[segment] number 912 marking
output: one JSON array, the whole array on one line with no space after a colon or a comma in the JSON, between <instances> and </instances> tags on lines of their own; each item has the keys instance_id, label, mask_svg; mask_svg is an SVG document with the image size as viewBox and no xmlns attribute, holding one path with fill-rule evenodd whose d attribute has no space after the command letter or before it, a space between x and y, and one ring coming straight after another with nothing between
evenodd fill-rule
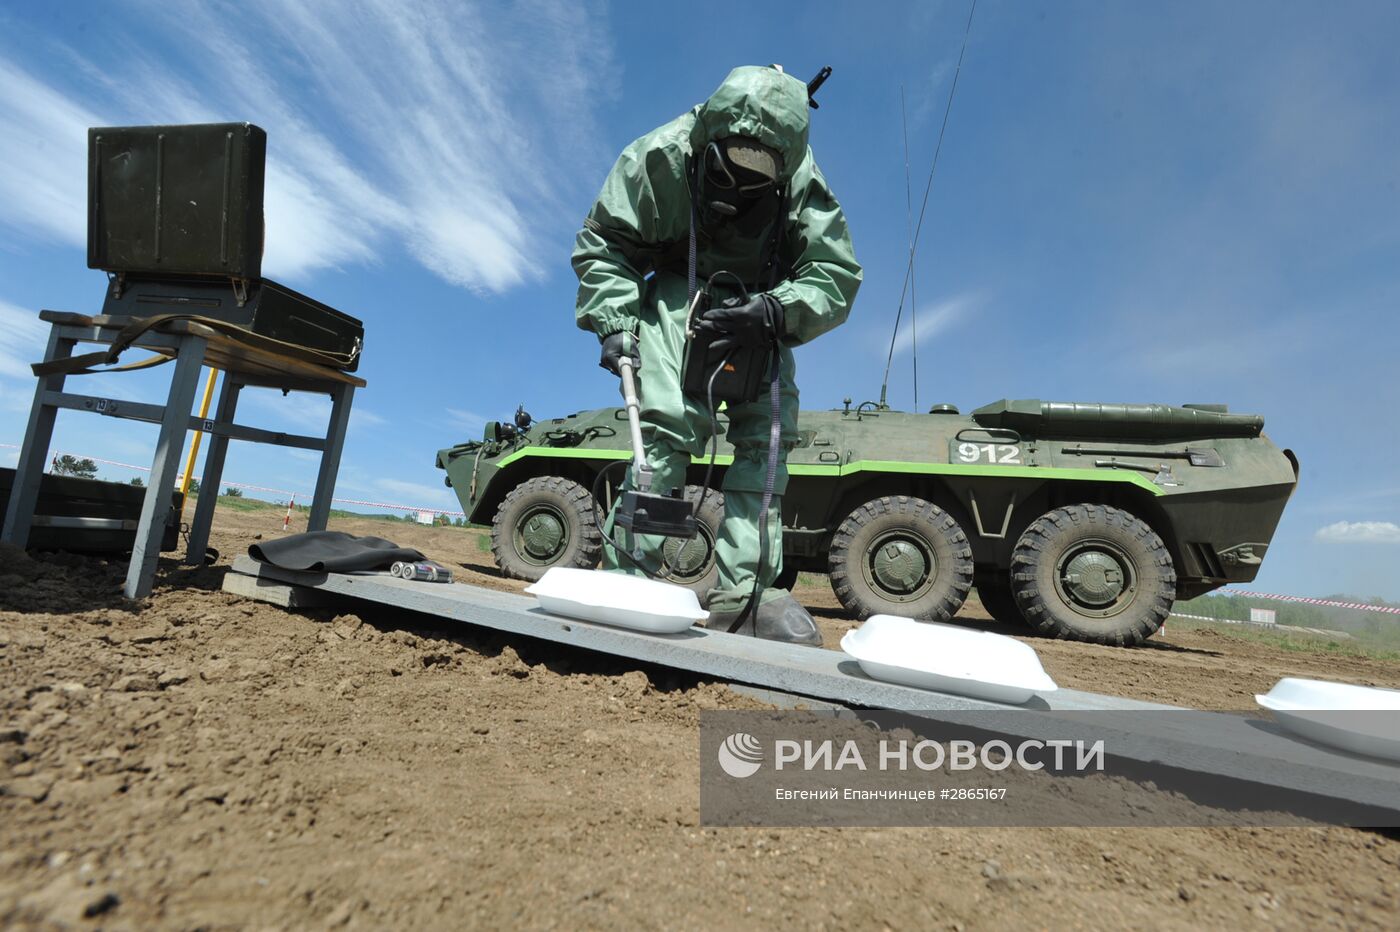
<instances>
[{"instance_id":1,"label":"number 912 marking","mask_svg":"<svg viewBox=\"0 0 1400 932\"><path fill-rule=\"evenodd\" d=\"M956 445L955 455L958 462L967 464L980 463L1002 465L1022 465L1020 448L1014 444L1000 444L992 443L976 444L968 442L961 442Z\"/></svg>"}]
</instances>

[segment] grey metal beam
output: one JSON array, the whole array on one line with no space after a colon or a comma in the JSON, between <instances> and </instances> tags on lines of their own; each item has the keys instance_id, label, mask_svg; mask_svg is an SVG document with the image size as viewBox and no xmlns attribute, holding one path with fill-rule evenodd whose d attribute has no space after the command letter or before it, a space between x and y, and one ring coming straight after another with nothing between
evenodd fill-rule
<instances>
[{"instance_id":1,"label":"grey metal beam","mask_svg":"<svg viewBox=\"0 0 1400 932\"><path fill-rule=\"evenodd\" d=\"M721 678L863 706L892 709L946 708L967 711L1004 710L1013 706L933 692L868 679L846 654L696 628L674 635L655 635L544 614L531 597L457 584L445 585L402 580L383 574L317 574L288 571L239 556L233 564L236 572L305 586L458 621ZM1040 707L1071 710L1104 709L1168 709L1174 707L1061 689L1049 695Z\"/></svg>"},{"instance_id":2,"label":"grey metal beam","mask_svg":"<svg viewBox=\"0 0 1400 932\"><path fill-rule=\"evenodd\" d=\"M1085 721L1077 713L1096 711L1095 735L1107 737L1110 756L1182 772L1400 813L1400 766L1344 753L1296 739L1268 720L1227 713L1204 712L1063 688L1018 707L870 680L845 653L758 640L750 637L694 628L675 635L655 635L547 615L529 597L457 584L447 585L402 580L383 574L321 574L286 571L241 556L233 563L235 572L520 635L719 678L779 694L811 697L815 708L850 707L898 711L926 721L967 723L965 712L987 713L977 726L1015 737L1044 739L1061 736L1067 727Z\"/></svg>"},{"instance_id":3,"label":"grey metal beam","mask_svg":"<svg viewBox=\"0 0 1400 932\"><path fill-rule=\"evenodd\" d=\"M118 399L110 399L93 396L55 391L49 391L44 394L44 404L57 408L92 412L106 416L143 421L150 423L161 423L165 413L164 406Z\"/></svg>"},{"instance_id":4,"label":"grey metal beam","mask_svg":"<svg viewBox=\"0 0 1400 932\"><path fill-rule=\"evenodd\" d=\"M211 419L202 419L191 415L189 429L202 431L213 436L222 436L230 439L318 451L324 450L327 441L321 438L248 427Z\"/></svg>"},{"instance_id":5,"label":"grey metal beam","mask_svg":"<svg viewBox=\"0 0 1400 932\"><path fill-rule=\"evenodd\" d=\"M159 405L54 391L49 391L44 396L45 404L58 408L86 411L119 418L137 420L157 424L163 422L165 407ZM325 450L326 439L255 428L234 424L222 418L201 418L195 415L188 415L188 429L231 439L319 451Z\"/></svg>"},{"instance_id":6,"label":"grey metal beam","mask_svg":"<svg viewBox=\"0 0 1400 932\"><path fill-rule=\"evenodd\" d=\"M332 409L312 502L308 517L308 531L325 530L329 515L339 467L347 432L355 386L348 384L339 384L332 390Z\"/></svg>"},{"instance_id":7,"label":"grey metal beam","mask_svg":"<svg viewBox=\"0 0 1400 932\"><path fill-rule=\"evenodd\" d=\"M20 547L26 547L54 428L57 410L45 404L46 393L62 390L66 376L56 372L37 381L20 457L16 466L16 474L0 532L0 541ZM62 334L62 327L52 326L43 360L52 361L71 357L76 340Z\"/></svg>"},{"instance_id":8,"label":"grey metal beam","mask_svg":"<svg viewBox=\"0 0 1400 932\"><path fill-rule=\"evenodd\" d=\"M151 468L147 491L144 497L124 589L125 596L130 599L143 598L151 593L162 539L172 505L171 497L198 380L208 342L201 336L184 336L178 353Z\"/></svg>"},{"instance_id":9,"label":"grey metal beam","mask_svg":"<svg viewBox=\"0 0 1400 932\"><path fill-rule=\"evenodd\" d=\"M325 607L336 603L337 597L322 591L305 587L281 583L237 573L227 573L222 583L222 591L291 609L307 609Z\"/></svg>"}]
</instances>

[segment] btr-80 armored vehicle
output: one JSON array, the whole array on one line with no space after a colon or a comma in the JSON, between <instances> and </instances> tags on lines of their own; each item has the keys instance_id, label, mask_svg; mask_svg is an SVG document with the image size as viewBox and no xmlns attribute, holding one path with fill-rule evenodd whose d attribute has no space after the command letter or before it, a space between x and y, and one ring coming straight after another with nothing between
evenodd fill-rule
<instances>
[{"instance_id":1,"label":"btr-80 armored vehicle","mask_svg":"<svg viewBox=\"0 0 1400 932\"><path fill-rule=\"evenodd\" d=\"M1053 636L1120 645L1138 644L1161 627L1174 601L1254 579L1298 477L1297 459L1262 435L1263 417L1228 413L1224 405L1083 404L1004 399L962 417L952 405L937 405L926 414L901 413L872 404L800 413L800 443L788 454L789 485L782 500L784 535L782 586L790 587L798 571L827 572L840 603L860 619L879 612L941 622L956 614L974 584L983 605L997 620L1028 624ZM492 549L504 574L533 581L551 566L596 567L604 544L597 517L609 508L621 467L597 482L603 468L629 459L625 410L607 407L535 423L520 411L516 424L488 424L485 438L439 451L436 460L472 522L492 525ZM722 440L712 469L708 457L694 459L685 494L698 502L707 473L713 490L704 496L694 539L666 541L670 580L703 591L715 583L713 541L724 508L720 485L732 451Z\"/></svg>"}]
</instances>

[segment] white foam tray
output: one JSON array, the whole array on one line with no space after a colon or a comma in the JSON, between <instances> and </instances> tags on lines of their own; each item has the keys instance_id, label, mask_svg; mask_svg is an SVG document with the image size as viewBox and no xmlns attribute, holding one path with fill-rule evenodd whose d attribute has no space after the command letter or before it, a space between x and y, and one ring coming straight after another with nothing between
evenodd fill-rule
<instances>
[{"instance_id":1,"label":"white foam tray","mask_svg":"<svg viewBox=\"0 0 1400 932\"><path fill-rule=\"evenodd\" d=\"M1283 678L1266 694L1255 696L1257 703L1270 711L1283 728L1316 742L1364 755L1400 761L1400 691L1302 678Z\"/></svg>"},{"instance_id":2,"label":"white foam tray","mask_svg":"<svg viewBox=\"0 0 1400 932\"><path fill-rule=\"evenodd\" d=\"M952 625L920 622L890 615L875 615L843 637L840 645L870 677L894 683L1004 703L1023 704L1037 694L1055 691L1058 687L1043 668L1033 647L1009 637Z\"/></svg>"},{"instance_id":3,"label":"white foam tray","mask_svg":"<svg viewBox=\"0 0 1400 932\"><path fill-rule=\"evenodd\" d=\"M524 591L535 596L545 611L571 618L653 633L677 633L708 617L694 592L681 586L613 572L555 567Z\"/></svg>"}]
</instances>

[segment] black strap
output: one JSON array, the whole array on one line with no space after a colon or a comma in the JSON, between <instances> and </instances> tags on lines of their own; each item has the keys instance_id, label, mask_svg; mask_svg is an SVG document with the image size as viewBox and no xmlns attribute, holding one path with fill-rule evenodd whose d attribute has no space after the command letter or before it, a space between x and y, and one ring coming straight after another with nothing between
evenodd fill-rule
<instances>
[{"instance_id":1,"label":"black strap","mask_svg":"<svg viewBox=\"0 0 1400 932\"><path fill-rule=\"evenodd\" d=\"M756 613L763 588L762 578L764 568L768 561L768 513L775 490L778 454L781 444L780 350L775 343L771 356L770 397L770 438L767 468L758 522L760 537L759 561L756 567L753 591L743 610L728 629L729 633L736 633L750 617L754 616L754 636L758 635Z\"/></svg>"},{"instance_id":2,"label":"black strap","mask_svg":"<svg viewBox=\"0 0 1400 932\"><path fill-rule=\"evenodd\" d=\"M266 337L224 320L192 314L168 313L133 319L123 326L107 350L32 364L31 368L35 376L42 378L54 374L77 375L97 372L144 368L158 363L152 359L114 369L94 370L89 367L96 365L111 366L116 363L121 353L131 346L141 335L175 321L187 321L199 324L261 349L296 356L310 362L339 370L349 361L339 356L289 344Z\"/></svg>"},{"instance_id":3,"label":"black strap","mask_svg":"<svg viewBox=\"0 0 1400 932\"><path fill-rule=\"evenodd\" d=\"M779 344L775 341L771 356L770 395L771 410L769 456L758 522L760 538L759 560L755 570L754 588L744 608L727 630L734 634L756 612L763 588L763 571L768 561L768 513L775 489L778 453L781 446L781 410L780 377L781 354ZM695 199L698 195L698 162L692 161L692 194L690 206L690 226L687 259L687 308L693 305L698 286ZM770 239L768 291L776 285L781 265L781 249L786 222L787 196L785 188L780 194L774 232ZM753 632L757 635L756 617Z\"/></svg>"},{"instance_id":4,"label":"black strap","mask_svg":"<svg viewBox=\"0 0 1400 932\"><path fill-rule=\"evenodd\" d=\"M787 191L785 187L779 195L779 207L777 215L776 228L770 240L771 250L769 261L769 273L767 290L771 291L777 283L782 265L781 252L783 241L783 235L786 224L787 204Z\"/></svg>"},{"instance_id":5,"label":"black strap","mask_svg":"<svg viewBox=\"0 0 1400 932\"><path fill-rule=\"evenodd\" d=\"M90 368L93 366L106 364L108 354L106 350L30 365L36 376L41 377L59 372L69 375L95 374L101 372L116 372L131 371L154 367L173 361L174 357L157 354L135 362L99 369Z\"/></svg>"},{"instance_id":6,"label":"black strap","mask_svg":"<svg viewBox=\"0 0 1400 932\"><path fill-rule=\"evenodd\" d=\"M697 253L696 212L693 199L690 206L690 219L687 258L687 309L692 308L698 287L697 278Z\"/></svg>"}]
</instances>

